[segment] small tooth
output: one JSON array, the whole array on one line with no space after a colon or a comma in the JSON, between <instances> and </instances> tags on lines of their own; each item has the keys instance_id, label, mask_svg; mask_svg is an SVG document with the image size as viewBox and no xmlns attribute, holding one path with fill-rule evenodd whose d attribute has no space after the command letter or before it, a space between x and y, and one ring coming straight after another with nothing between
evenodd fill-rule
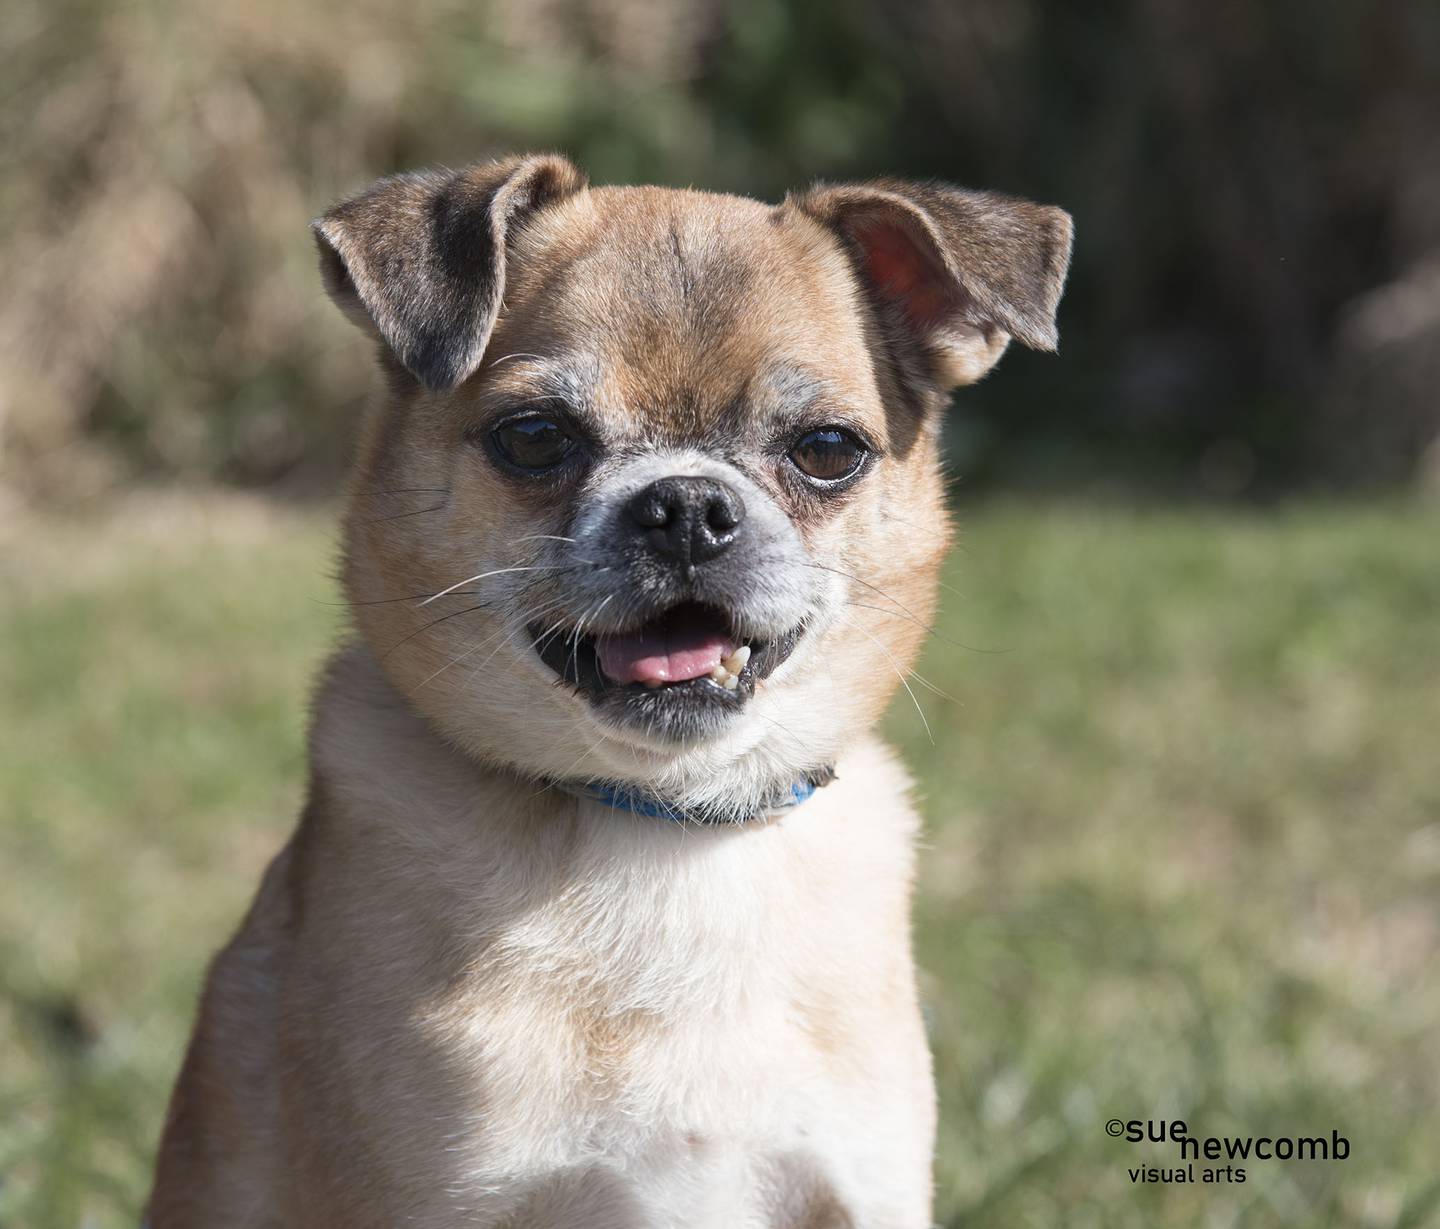
<instances>
[{"instance_id":1,"label":"small tooth","mask_svg":"<svg viewBox=\"0 0 1440 1229\"><path fill-rule=\"evenodd\" d=\"M723 686L727 690L733 691L737 690L739 681L738 675L729 674L723 682Z\"/></svg>"},{"instance_id":2,"label":"small tooth","mask_svg":"<svg viewBox=\"0 0 1440 1229\"><path fill-rule=\"evenodd\" d=\"M720 664L713 668L709 674L709 678L714 681L723 684L730 677L730 673L724 665Z\"/></svg>"},{"instance_id":3,"label":"small tooth","mask_svg":"<svg viewBox=\"0 0 1440 1229\"><path fill-rule=\"evenodd\" d=\"M730 672L738 674L744 669L751 656L751 648L747 645L742 645L723 663Z\"/></svg>"}]
</instances>

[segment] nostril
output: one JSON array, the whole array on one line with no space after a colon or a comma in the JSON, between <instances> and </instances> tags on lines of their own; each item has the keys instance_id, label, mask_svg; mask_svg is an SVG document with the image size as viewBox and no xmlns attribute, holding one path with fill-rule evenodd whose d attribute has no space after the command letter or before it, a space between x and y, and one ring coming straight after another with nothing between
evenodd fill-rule
<instances>
[{"instance_id":1,"label":"nostril","mask_svg":"<svg viewBox=\"0 0 1440 1229\"><path fill-rule=\"evenodd\" d=\"M713 492L707 502L705 513L705 523L712 533L727 534L737 528L744 518L745 508L738 494L726 487L721 486Z\"/></svg>"},{"instance_id":2,"label":"nostril","mask_svg":"<svg viewBox=\"0 0 1440 1229\"><path fill-rule=\"evenodd\" d=\"M713 532L722 533L732 530L739 524L739 518L736 507L724 500L716 500L711 502L706 511L706 523Z\"/></svg>"}]
</instances>

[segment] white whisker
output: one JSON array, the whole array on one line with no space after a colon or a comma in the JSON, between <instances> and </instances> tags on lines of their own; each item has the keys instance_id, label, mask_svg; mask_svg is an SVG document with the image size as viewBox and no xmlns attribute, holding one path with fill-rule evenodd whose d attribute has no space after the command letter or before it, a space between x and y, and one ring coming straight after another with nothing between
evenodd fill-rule
<instances>
[{"instance_id":1,"label":"white whisker","mask_svg":"<svg viewBox=\"0 0 1440 1229\"><path fill-rule=\"evenodd\" d=\"M421 607L452 593L466 585L495 576L512 573L541 570L554 570L565 565L530 565L497 569L473 576L460 581L430 596L419 603Z\"/></svg>"},{"instance_id":2,"label":"white whisker","mask_svg":"<svg viewBox=\"0 0 1440 1229\"><path fill-rule=\"evenodd\" d=\"M508 626L502 626L500 630L467 649L458 656L443 665L434 671L421 682L420 686L425 686L438 676L504 635L509 631ZM535 613L550 609L561 603L557 600L551 602L540 608ZM481 665L487 664L495 654L493 652ZM470 676L472 681L479 669Z\"/></svg>"}]
</instances>

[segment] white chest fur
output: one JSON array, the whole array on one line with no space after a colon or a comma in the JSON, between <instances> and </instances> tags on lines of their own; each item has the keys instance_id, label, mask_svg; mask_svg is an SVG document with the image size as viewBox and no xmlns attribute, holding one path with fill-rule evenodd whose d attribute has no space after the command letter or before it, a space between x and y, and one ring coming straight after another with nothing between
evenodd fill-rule
<instances>
[{"instance_id":1,"label":"white chest fur","mask_svg":"<svg viewBox=\"0 0 1440 1229\"><path fill-rule=\"evenodd\" d=\"M908 915L914 822L903 776L883 747L869 743L841 762L837 782L770 825L733 829L685 828L526 788L477 796L468 783L414 760L378 794L364 772L343 778L349 841L376 869L364 914L389 916L394 924L369 940L370 960L329 990L364 1002L365 1034L339 1039L372 1104L398 1107L387 1119L356 1121L388 1168L384 1188L405 1190L407 1222L415 1225L710 1226L847 1225L917 1229L927 1223L933 1098L909 955ZM330 930L365 916L347 902L325 924ZM407 823L384 813L405 799Z\"/></svg>"}]
</instances>

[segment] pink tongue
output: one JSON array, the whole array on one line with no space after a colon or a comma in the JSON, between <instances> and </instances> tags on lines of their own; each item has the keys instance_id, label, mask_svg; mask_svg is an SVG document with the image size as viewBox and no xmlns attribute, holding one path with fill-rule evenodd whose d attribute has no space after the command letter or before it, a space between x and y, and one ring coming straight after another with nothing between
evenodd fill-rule
<instances>
[{"instance_id":1,"label":"pink tongue","mask_svg":"<svg viewBox=\"0 0 1440 1229\"><path fill-rule=\"evenodd\" d=\"M733 641L715 630L708 620L671 618L662 623L651 624L637 632L598 638L595 644L602 672L612 681L623 684L634 682L655 684L677 682L704 677L736 650Z\"/></svg>"}]
</instances>

